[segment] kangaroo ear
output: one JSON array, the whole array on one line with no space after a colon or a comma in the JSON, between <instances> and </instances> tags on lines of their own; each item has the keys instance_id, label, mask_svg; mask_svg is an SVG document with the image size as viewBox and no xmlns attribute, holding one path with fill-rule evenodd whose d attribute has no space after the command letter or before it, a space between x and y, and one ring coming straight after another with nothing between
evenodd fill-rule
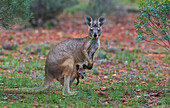
<instances>
[{"instance_id":1,"label":"kangaroo ear","mask_svg":"<svg viewBox=\"0 0 170 108\"><path fill-rule=\"evenodd\" d=\"M90 26L92 25L92 21L93 21L91 17L89 16L85 16L85 21L89 27Z\"/></svg>"},{"instance_id":2,"label":"kangaroo ear","mask_svg":"<svg viewBox=\"0 0 170 108\"><path fill-rule=\"evenodd\" d=\"M77 63L76 68L77 72L79 69L79 65Z\"/></svg>"},{"instance_id":3,"label":"kangaroo ear","mask_svg":"<svg viewBox=\"0 0 170 108\"><path fill-rule=\"evenodd\" d=\"M87 68L86 64L83 64L83 69L86 69Z\"/></svg>"},{"instance_id":4,"label":"kangaroo ear","mask_svg":"<svg viewBox=\"0 0 170 108\"><path fill-rule=\"evenodd\" d=\"M98 24L100 27L105 23L106 19L106 17L104 16L102 16L98 18Z\"/></svg>"}]
</instances>

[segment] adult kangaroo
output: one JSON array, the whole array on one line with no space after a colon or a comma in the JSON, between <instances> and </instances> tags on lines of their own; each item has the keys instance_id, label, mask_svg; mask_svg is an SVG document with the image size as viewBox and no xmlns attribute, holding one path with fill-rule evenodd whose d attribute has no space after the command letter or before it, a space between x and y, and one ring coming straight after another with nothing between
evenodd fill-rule
<instances>
[{"instance_id":1,"label":"adult kangaroo","mask_svg":"<svg viewBox=\"0 0 170 108\"><path fill-rule=\"evenodd\" d=\"M87 37L81 38L77 38L65 40L55 45L49 52L46 59L45 66L45 77L44 82L40 87L32 88L20 88L8 89L4 91L7 92L12 92L10 93L17 92L18 90L22 91L33 92L38 92L48 88L54 79L58 80L64 87L63 88L63 94L68 93L73 93L70 91L70 87L75 78L73 74L76 69L76 64L82 62L88 62L87 69L91 69L93 65L95 51L96 52L100 46L100 40L101 32L101 28L105 21L106 20L105 16L102 16L97 19L98 20L94 20L89 16L85 16L85 20L89 28L89 33Z\"/></svg>"}]
</instances>

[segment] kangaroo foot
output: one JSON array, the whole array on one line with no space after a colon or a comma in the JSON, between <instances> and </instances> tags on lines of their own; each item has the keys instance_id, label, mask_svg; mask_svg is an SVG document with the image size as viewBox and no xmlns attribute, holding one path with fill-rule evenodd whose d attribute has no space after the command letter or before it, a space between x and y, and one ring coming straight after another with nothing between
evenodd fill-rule
<instances>
[{"instance_id":1,"label":"kangaroo foot","mask_svg":"<svg viewBox=\"0 0 170 108\"><path fill-rule=\"evenodd\" d=\"M77 93L77 91L71 91L67 93L63 93L64 96L72 95L76 95Z\"/></svg>"}]
</instances>

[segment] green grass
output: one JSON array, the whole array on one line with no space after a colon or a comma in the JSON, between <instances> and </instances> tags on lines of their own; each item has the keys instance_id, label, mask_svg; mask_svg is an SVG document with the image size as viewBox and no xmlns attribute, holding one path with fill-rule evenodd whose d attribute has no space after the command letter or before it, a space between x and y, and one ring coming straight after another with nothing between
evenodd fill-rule
<instances>
[{"instance_id":1,"label":"green grass","mask_svg":"<svg viewBox=\"0 0 170 108\"><path fill-rule=\"evenodd\" d=\"M80 83L76 88L76 82L72 83L72 88L78 90L77 95L73 95L63 96L60 89L61 85L55 80L48 89L42 92L38 93L32 93L10 94L6 94L0 91L0 107L6 106L7 107L12 107L16 108L21 107L74 107L110 107L143 107L148 104L154 107L155 103L161 107L163 106L168 107L170 98L169 90L170 86L167 82L166 86L157 85L156 82L161 82L165 80L165 79L162 67L157 63L148 57L144 57L142 53L140 53L139 49L136 49L132 51L127 50L119 51L119 50L114 54L110 54L106 55L106 62L113 61L113 65L108 65L116 68L112 70L106 69L101 71L101 69L97 67L101 64L97 62L92 71L88 71L85 79L80 81ZM20 55L18 57L14 57L11 53L9 53L0 57L0 68L7 71L10 70L10 72L0 72L0 83L4 83L0 88L28 87L37 87L43 83L44 75L44 66L45 60L39 59L38 57ZM46 45L42 44L42 46L38 46L42 49L41 52L47 52L49 49ZM107 89L103 91L105 93L100 95L100 87L106 87ZM161 91L161 95L157 97L156 96L152 96L152 93L157 93ZM149 102L149 99L152 99L153 98L153 102ZM122 69L124 69L124 72L118 72ZM119 75L114 77L113 74ZM108 55L112 59L108 59ZM109 76L106 78L102 77L104 76ZM160 100L154 100L156 98ZM97 74L94 72L97 71ZM44 53L42 56L46 54ZM105 64L106 66L109 64Z\"/></svg>"}]
</instances>

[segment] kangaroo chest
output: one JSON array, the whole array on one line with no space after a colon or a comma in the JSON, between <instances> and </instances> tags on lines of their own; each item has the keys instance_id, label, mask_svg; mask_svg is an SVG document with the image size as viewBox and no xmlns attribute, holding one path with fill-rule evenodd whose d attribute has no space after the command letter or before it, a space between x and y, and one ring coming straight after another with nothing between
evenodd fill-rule
<instances>
[{"instance_id":1,"label":"kangaroo chest","mask_svg":"<svg viewBox=\"0 0 170 108\"><path fill-rule=\"evenodd\" d=\"M100 46L100 40L98 38L97 40L93 40L90 46L89 45L88 56L91 58L98 49Z\"/></svg>"}]
</instances>

